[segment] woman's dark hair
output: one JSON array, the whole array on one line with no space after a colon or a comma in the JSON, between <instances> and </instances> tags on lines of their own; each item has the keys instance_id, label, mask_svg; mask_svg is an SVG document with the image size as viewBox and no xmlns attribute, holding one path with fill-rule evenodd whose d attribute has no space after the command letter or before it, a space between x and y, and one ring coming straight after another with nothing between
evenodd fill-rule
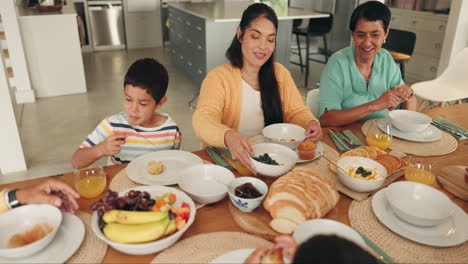
<instances>
[{"instance_id":1,"label":"woman's dark hair","mask_svg":"<svg viewBox=\"0 0 468 264\"><path fill-rule=\"evenodd\" d=\"M350 21L349 27L351 31L355 32L356 25L359 19L363 18L369 21L382 21L383 27L386 33L391 19L391 13L389 8L384 4L378 1L368 1L358 6L353 12Z\"/></svg>"},{"instance_id":2,"label":"woman's dark hair","mask_svg":"<svg viewBox=\"0 0 468 264\"><path fill-rule=\"evenodd\" d=\"M303 263L325 264L332 263L355 264L368 263L377 263L377 261L371 254L354 243L350 241L335 235L318 235L311 238L299 246L295 254L293 262L294 264Z\"/></svg>"},{"instance_id":3,"label":"woman's dark hair","mask_svg":"<svg viewBox=\"0 0 468 264\"><path fill-rule=\"evenodd\" d=\"M278 84L276 79L274 67L274 50L271 56L261 67L259 73L259 83L264 119L264 124L265 126L276 123L283 123L283 117L282 106L278 88ZM278 29L278 20L275 11L267 5L262 3L256 3L249 6L243 13L239 26L241 31L241 36L238 38L236 34L231 44L226 53L226 56L230 62L234 67L243 68L243 57L241 47L240 39L242 39L246 30L254 20L260 17L264 17L273 23L276 30Z\"/></svg>"},{"instance_id":4,"label":"woman's dark hair","mask_svg":"<svg viewBox=\"0 0 468 264\"><path fill-rule=\"evenodd\" d=\"M130 66L125 76L124 81L124 88L126 85L130 85L146 89L149 94L154 98L157 104L165 96L167 89L169 80L168 73L164 66L157 61L151 58L144 58L136 61Z\"/></svg>"}]
</instances>

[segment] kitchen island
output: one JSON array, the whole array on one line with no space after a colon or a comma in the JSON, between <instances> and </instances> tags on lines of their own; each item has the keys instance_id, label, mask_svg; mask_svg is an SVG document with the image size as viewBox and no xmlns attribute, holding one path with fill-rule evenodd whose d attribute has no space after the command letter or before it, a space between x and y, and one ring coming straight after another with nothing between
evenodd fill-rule
<instances>
[{"instance_id":1,"label":"kitchen island","mask_svg":"<svg viewBox=\"0 0 468 264\"><path fill-rule=\"evenodd\" d=\"M176 69L183 73L197 85L200 85L207 73L216 67L227 62L225 54L234 36L243 12L253 1L238 1L228 2L217 0L210 2L188 3L169 3L169 23L170 51L173 64ZM320 18L329 16L329 14L320 13L309 10L305 10L287 7L287 3L278 5L272 5L279 19L279 26L277 34L275 60L289 68L290 46L290 42L292 35L292 29L293 19Z\"/></svg>"},{"instance_id":2,"label":"kitchen island","mask_svg":"<svg viewBox=\"0 0 468 264\"><path fill-rule=\"evenodd\" d=\"M35 8L27 8L18 5L18 18L21 31L28 68L31 81L31 85L37 97L43 97L82 93L86 92L86 85L83 62L78 31L77 15L71 4L64 6L61 11L44 12L40 12Z\"/></svg>"}]
</instances>

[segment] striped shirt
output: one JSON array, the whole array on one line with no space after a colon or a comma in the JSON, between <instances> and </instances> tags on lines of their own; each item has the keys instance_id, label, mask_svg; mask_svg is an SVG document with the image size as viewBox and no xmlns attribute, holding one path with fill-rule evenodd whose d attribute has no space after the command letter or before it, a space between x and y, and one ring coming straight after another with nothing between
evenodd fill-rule
<instances>
[{"instance_id":1,"label":"striped shirt","mask_svg":"<svg viewBox=\"0 0 468 264\"><path fill-rule=\"evenodd\" d=\"M86 139L80 146L80 148L90 148L104 141L109 136L115 133L126 135L125 144L121 145L121 152L110 157L108 163L110 165L114 164L127 163L139 156L147 153L162 150L180 149L181 137L180 131L175 121L168 114L160 114L168 117L167 121L163 124L157 127L149 128L138 126L133 126L128 123L125 113L122 112L104 119Z\"/></svg>"}]
</instances>

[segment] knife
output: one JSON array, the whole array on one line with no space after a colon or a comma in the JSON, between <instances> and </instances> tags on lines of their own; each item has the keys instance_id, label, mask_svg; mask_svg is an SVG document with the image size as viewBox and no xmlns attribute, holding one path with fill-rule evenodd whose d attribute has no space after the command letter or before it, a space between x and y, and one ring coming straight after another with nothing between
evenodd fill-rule
<instances>
[{"instance_id":1,"label":"knife","mask_svg":"<svg viewBox=\"0 0 468 264\"><path fill-rule=\"evenodd\" d=\"M367 245L377 254L378 258L378 262L383 263L396 263L396 261L394 260L388 255L379 247L369 239L363 234L355 229L361 236L364 240Z\"/></svg>"}]
</instances>

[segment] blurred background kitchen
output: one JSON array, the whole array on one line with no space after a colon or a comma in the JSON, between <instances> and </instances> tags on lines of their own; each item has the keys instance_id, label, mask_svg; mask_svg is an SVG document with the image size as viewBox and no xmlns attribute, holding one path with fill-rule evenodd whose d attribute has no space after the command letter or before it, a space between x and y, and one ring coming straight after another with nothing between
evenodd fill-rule
<instances>
[{"instance_id":1,"label":"blurred background kitchen","mask_svg":"<svg viewBox=\"0 0 468 264\"><path fill-rule=\"evenodd\" d=\"M72 170L69 160L71 154L94 127L105 117L120 111L123 92L123 77L129 65L140 57L154 57L165 65L170 74L169 100L162 110L171 114L183 130L183 150L193 151L200 148L200 142L195 138L191 126L191 112L196 104L196 96L204 76L215 66L225 62L223 54L233 36L243 7L254 1L236 0L189 1L173 0L0 0L0 30L1 48L0 79L0 119L3 125L0 134L0 183L61 173ZM326 57L350 44L351 34L348 29L349 18L353 9L365 0L268 0L290 28L282 29L279 40L289 45L285 52L277 49L277 58L290 70L297 85L303 95L319 86L318 82ZM405 79L408 84L434 79L445 69L450 58L468 44L468 1L458 0L383 0L392 10L391 28L416 33L414 51L404 67ZM315 18L294 20L288 16L296 9L314 11L331 19L330 29L313 36L316 23ZM297 53L299 46L302 50L302 67L310 57L310 71L301 70ZM304 51L307 43L312 54L307 57ZM301 32L312 36L309 43Z\"/></svg>"}]
</instances>

